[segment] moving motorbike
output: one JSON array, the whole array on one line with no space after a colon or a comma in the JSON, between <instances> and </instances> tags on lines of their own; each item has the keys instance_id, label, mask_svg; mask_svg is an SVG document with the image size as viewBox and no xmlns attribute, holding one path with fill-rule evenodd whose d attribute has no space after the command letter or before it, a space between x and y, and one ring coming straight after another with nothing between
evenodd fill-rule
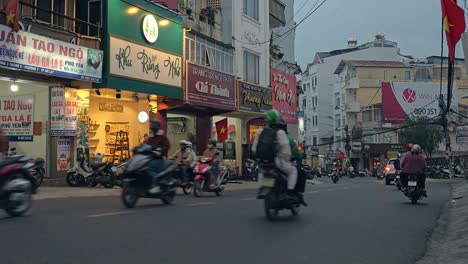
<instances>
[{"instance_id":1,"label":"moving motorbike","mask_svg":"<svg viewBox=\"0 0 468 264\"><path fill-rule=\"evenodd\" d=\"M302 181L298 179L298 183L294 192L296 196L294 200L287 199L286 195L287 189L287 179L289 178L280 171L272 164L262 164L260 167L260 173L264 178L258 199L264 199L264 209L266 217L271 221L275 220L281 210L290 210L293 216L299 215L301 205L307 206L303 198L303 194L305 186L305 176L303 180L304 184L298 184Z\"/></svg>"},{"instance_id":2,"label":"moving motorbike","mask_svg":"<svg viewBox=\"0 0 468 264\"><path fill-rule=\"evenodd\" d=\"M102 185L106 188L112 188L115 184L112 178L112 172L113 162L101 162L104 156L98 152L93 158L94 161L90 169L88 166L85 158L82 158L79 163L75 167L68 170L67 172L66 181L69 186L74 187L82 186L86 185L90 187L94 187L98 184Z\"/></svg>"},{"instance_id":3,"label":"moving motorbike","mask_svg":"<svg viewBox=\"0 0 468 264\"><path fill-rule=\"evenodd\" d=\"M38 188L39 188L43 181L45 176L45 170L44 166L45 164L45 160L41 158L27 158L23 155L23 159L33 163L33 165L32 166L28 166L29 168L29 173L32 178L33 190L33 192L36 192ZM16 148L14 147L9 150L9 157L13 157L17 156Z\"/></svg>"},{"instance_id":4,"label":"moving motorbike","mask_svg":"<svg viewBox=\"0 0 468 264\"><path fill-rule=\"evenodd\" d=\"M335 184L339 181L339 177L340 178L338 173L338 169L334 168L334 170L333 168L330 176L334 184Z\"/></svg>"},{"instance_id":5,"label":"moving motorbike","mask_svg":"<svg viewBox=\"0 0 468 264\"><path fill-rule=\"evenodd\" d=\"M176 192L176 182L173 178L173 173L177 166L175 162L164 160L161 151L153 151L151 146L144 144L135 148L133 157L127 162L127 167L122 176L123 178L123 189L121 195L122 203L128 208L133 208L136 204L139 198L161 199L164 204L171 204L175 198ZM154 159L159 159L164 167L154 176L148 165ZM149 191L155 187L159 188L159 192L151 192ZM154 186L153 181L155 176L158 180L158 184Z\"/></svg>"},{"instance_id":6,"label":"moving motorbike","mask_svg":"<svg viewBox=\"0 0 468 264\"><path fill-rule=\"evenodd\" d=\"M180 187L186 195L191 193L193 188L193 177L194 179L193 170L191 169L187 171L188 175L184 176L187 178L182 177L182 172L180 166L178 166L175 171L176 179L176 183L177 187Z\"/></svg>"},{"instance_id":7,"label":"moving motorbike","mask_svg":"<svg viewBox=\"0 0 468 264\"><path fill-rule=\"evenodd\" d=\"M199 164L195 167L194 172L195 172L193 192L196 197L200 197L202 192L214 192L218 196L222 195L224 191L224 185L226 184L227 180L228 168L225 166L219 166L219 171L216 177L216 182L214 187L210 189L212 174L211 176L211 171L212 163L214 162L213 158L207 157L201 157Z\"/></svg>"},{"instance_id":8,"label":"moving motorbike","mask_svg":"<svg viewBox=\"0 0 468 264\"><path fill-rule=\"evenodd\" d=\"M417 175L411 174L409 175L408 176L408 185L407 192L405 195L411 200L412 204L416 204L419 200L423 199L424 195L424 191L421 187L421 185L419 181L418 180Z\"/></svg>"},{"instance_id":9,"label":"moving motorbike","mask_svg":"<svg viewBox=\"0 0 468 264\"><path fill-rule=\"evenodd\" d=\"M245 164L246 172L247 172L246 175L247 180L257 181L258 177L259 169L256 161L252 159L248 159Z\"/></svg>"},{"instance_id":10,"label":"moving motorbike","mask_svg":"<svg viewBox=\"0 0 468 264\"><path fill-rule=\"evenodd\" d=\"M29 170L33 164L29 161L32 159L22 156L16 156L12 157L0 157L0 208L4 209L10 216L20 216L27 212L31 206L31 199L33 188L32 179Z\"/></svg>"}]
</instances>

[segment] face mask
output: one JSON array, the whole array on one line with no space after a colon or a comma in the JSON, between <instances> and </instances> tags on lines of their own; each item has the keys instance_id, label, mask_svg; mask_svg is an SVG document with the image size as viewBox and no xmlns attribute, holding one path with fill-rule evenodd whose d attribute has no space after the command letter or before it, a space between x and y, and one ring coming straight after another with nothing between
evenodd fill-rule
<instances>
[{"instance_id":1,"label":"face mask","mask_svg":"<svg viewBox=\"0 0 468 264\"><path fill-rule=\"evenodd\" d=\"M213 148L214 146L210 144L209 143L208 148Z\"/></svg>"}]
</instances>

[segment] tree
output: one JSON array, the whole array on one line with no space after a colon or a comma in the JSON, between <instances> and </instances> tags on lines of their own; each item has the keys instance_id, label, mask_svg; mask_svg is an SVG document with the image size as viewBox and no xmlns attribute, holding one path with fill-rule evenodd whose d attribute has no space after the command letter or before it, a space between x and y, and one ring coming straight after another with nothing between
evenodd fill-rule
<instances>
[{"instance_id":1,"label":"tree","mask_svg":"<svg viewBox=\"0 0 468 264\"><path fill-rule=\"evenodd\" d=\"M442 141L443 137L443 133L442 129L440 125L434 124L434 120L426 117L416 117L414 118L408 119L403 129L400 130L400 143L405 144L405 145L411 143L420 145L426 155L426 156L430 158L438 146Z\"/></svg>"}]
</instances>

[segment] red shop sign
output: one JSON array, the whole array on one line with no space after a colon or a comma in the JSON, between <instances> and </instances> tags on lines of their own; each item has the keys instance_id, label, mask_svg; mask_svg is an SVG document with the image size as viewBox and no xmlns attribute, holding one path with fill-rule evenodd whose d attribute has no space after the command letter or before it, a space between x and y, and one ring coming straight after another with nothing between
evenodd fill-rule
<instances>
[{"instance_id":1,"label":"red shop sign","mask_svg":"<svg viewBox=\"0 0 468 264\"><path fill-rule=\"evenodd\" d=\"M297 123L297 94L296 79L294 75L288 74L273 68L271 70L271 81L273 97L273 108L279 111L287 123Z\"/></svg>"}]
</instances>

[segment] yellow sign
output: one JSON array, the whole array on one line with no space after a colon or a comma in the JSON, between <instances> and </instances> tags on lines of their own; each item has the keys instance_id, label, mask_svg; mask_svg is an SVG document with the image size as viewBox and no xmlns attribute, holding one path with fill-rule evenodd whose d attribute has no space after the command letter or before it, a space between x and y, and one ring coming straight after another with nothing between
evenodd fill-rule
<instances>
[{"instance_id":1,"label":"yellow sign","mask_svg":"<svg viewBox=\"0 0 468 264\"><path fill-rule=\"evenodd\" d=\"M398 152L396 151L388 151L387 153L387 157L390 159L394 159L398 157Z\"/></svg>"}]
</instances>

